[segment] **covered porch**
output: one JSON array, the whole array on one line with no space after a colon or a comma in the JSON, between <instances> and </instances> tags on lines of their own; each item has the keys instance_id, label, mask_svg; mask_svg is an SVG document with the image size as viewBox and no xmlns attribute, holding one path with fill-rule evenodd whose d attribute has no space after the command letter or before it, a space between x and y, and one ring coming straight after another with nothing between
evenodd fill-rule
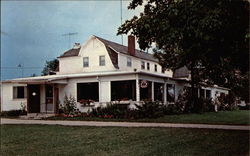
<instances>
[{"instance_id":1,"label":"covered porch","mask_svg":"<svg viewBox=\"0 0 250 156\"><path fill-rule=\"evenodd\" d=\"M27 84L27 113L39 113L54 114L58 113L59 103L59 93L58 84L50 83L44 83L36 84L32 83L34 84Z\"/></svg>"},{"instance_id":2,"label":"covered porch","mask_svg":"<svg viewBox=\"0 0 250 156\"><path fill-rule=\"evenodd\" d=\"M20 84L25 84L27 89L27 110L28 116L34 114L57 114L59 110L59 87L67 85L67 81L62 80L54 81L49 80L45 78L42 79L27 79L16 81Z\"/></svg>"},{"instance_id":3,"label":"covered porch","mask_svg":"<svg viewBox=\"0 0 250 156\"><path fill-rule=\"evenodd\" d=\"M186 82L177 82L168 77L164 75L150 75L146 73L135 72L134 74L120 76L112 77L107 76L98 78L99 82L97 84L100 86L95 87L95 92L97 96L99 93L99 102L102 103L113 101L113 102L117 102L121 104L129 104L140 103L143 101L159 101L165 104L170 104L175 102L178 97L179 93L183 88Z\"/></svg>"}]
</instances>

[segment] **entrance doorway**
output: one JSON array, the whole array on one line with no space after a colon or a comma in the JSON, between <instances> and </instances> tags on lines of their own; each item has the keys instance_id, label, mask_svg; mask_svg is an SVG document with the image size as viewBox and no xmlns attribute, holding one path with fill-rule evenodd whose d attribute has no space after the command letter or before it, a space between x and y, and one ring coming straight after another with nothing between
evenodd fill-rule
<instances>
[{"instance_id":1,"label":"entrance doorway","mask_svg":"<svg viewBox=\"0 0 250 156\"><path fill-rule=\"evenodd\" d=\"M27 102L28 108L27 106L28 110L28 113L40 113L40 85L29 85L27 86L28 92L28 98Z\"/></svg>"}]
</instances>

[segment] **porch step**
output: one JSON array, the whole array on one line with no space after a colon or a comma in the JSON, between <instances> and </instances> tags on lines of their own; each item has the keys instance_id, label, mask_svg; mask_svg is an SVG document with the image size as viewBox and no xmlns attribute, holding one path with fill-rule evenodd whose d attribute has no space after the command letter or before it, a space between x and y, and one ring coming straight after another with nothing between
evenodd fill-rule
<instances>
[{"instance_id":1,"label":"porch step","mask_svg":"<svg viewBox=\"0 0 250 156\"><path fill-rule=\"evenodd\" d=\"M24 116L20 116L19 118L24 119L40 119L50 117L55 116L55 114L51 114L41 113L28 113L28 114Z\"/></svg>"}]
</instances>

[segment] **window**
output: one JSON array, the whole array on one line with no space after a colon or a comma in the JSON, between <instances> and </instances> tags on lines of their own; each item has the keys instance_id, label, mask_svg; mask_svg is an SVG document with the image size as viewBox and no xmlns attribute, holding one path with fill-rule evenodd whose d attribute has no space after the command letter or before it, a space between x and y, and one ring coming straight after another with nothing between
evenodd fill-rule
<instances>
[{"instance_id":1,"label":"window","mask_svg":"<svg viewBox=\"0 0 250 156\"><path fill-rule=\"evenodd\" d=\"M136 99L136 81L134 80L129 80L125 81L111 81L111 100L114 101L124 101L131 100L135 101Z\"/></svg>"},{"instance_id":2,"label":"window","mask_svg":"<svg viewBox=\"0 0 250 156\"><path fill-rule=\"evenodd\" d=\"M99 101L99 86L98 82L94 82L90 83L77 83L77 99L78 103L80 101L91 100L95 101Z\"/></svg>"},{"instance_id":3,"label":"window","mask_svg":"<svg viewBox=\"0 0 250 156\"><path fill-rule=\"evenodd\" d=\"M151 81L141 80L140 81L140 100L143 101L151 101L152 99L152 83Z\"/></svg>"},{"instance_id":4,"label":"window","mask_svg":"<svg viewBox=\"0 0 250 156\"><path fill-rule=\"evenodd\" d=\"M99 65L101 66L105 66L105 56L99 56Z\"/></svg>"},{"instance_id":5,"label":"window","mask_svg":"<svg viewBox=\"0 0 250 156\"><path fill-rule=\"evenodd\" d=\"M127 57L127 66L130 67L132 66L132 59L129 57Z\"/></svg>"},{"instance_id":6,"label":"window","mask_svg":"<svg viewBox=\"0 0 250 156\"><path fill-rule=\"evenodd\" d=\"M204 98L205 97L205 93L204 89L200 89L200 97Z\"/></svg>"},{"instance_id":7,"label":"window","mask_svg":"<svg viewBox=\"0 0 250 156\"><path fill-rule=\"evenodd\" d=\"M141 61L141 69L145 69L145 62L143 61Z\"/></svg>"},{"instance_id":8,"label":"window","mask_svg":"<svg viewBox=\"0 0 250 156\"><path fill-rule=\"evenodd\" d=\"M155 63L155 72L157 72L157 65Z\"/></svg>"},{"instance_id":9,"label":"window","mask_svg":"<svg viewBox=\"0 0 250 156\"><path fill-rule=\"evenodd\" d=\"M89 57L83 57L83 67L89 67Z\"/></svg>"},{"instance_id":10,"label":"window","mask_svg":"<svg viewBox=\"0 0 250 156\"><path fill-rule=\"evenodd\" d=\"M163 101L164 99L163 100L164 84L163 83L159 83L155 82L154 85L154 100L157 101Z\"/></svg>"},{"instance_id":11,"label":"window","mask_svg":"<svg viewBox=\"0 0 250 156\"><path fill-rule=\"evenodd\" d=\"M147 70L150 70L150 63L147 63Z\"/></svg>"},{"instance_id":12,"label":"window","mask_svg":"<svg viewBox=\"0 0 250 156\"><path fill-rule=\"evenodd\" d=\"M27 90L25 86L14 86L13 89L13 99L20 99L28 97L26 96L27 94Z\"/></svg>"},{"instance_id":13,"label":"window","mask_svg":"<svg viewBox=\"0 0 250 156\"><path fill-rule=\"evenodd\" d=\"M167 84L167 102L175 102L175 85L173 84Z\"/></svg>"}]
</instances>

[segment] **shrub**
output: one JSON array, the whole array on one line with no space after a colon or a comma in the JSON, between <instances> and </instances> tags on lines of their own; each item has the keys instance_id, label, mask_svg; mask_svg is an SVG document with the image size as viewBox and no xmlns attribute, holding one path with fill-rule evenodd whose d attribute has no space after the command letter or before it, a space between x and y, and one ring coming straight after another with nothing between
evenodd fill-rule
<instances>
[{"instance_id":1,"label":"shrub","mask_svg":"<svg viewBox=\"0 0 250 156\"><path fill-rule=\"evenodd\" d=\"M165 115L169 115L182 114L183 112L183 110L179 107L177 103L175 104L171 104L167 105L165 109L164 108L164 113Z\"/></svg>"},{"instance_id":2,"label":"shrub","mask_svg":"<svg viewBox=\"0 0 250 156\"><path fill-rule=\"evenodd\" d=\"M250 110L250 105L248 104L245 106L239 106L237 107L241 110Z\"/></svg>"},{"instance_id":3,"label":"shrub","mask_svg":"<svg viewBox=\"0 0 250 156\"><path fill-rule=\"evenodd\" d=\"M106 107L101 107L93 108L91 112L90 111L90 116L100 117L107 118L125 118L127 113L129 110L127 106L128 105L122 105L117 103L113 103L112 102L108 103Z\"/></svg>"},{"instance_id":4,"label":"shrub","mask_svg":"<svg viewBox=\"0 0 250 156\"><path fill-rule=\"evenodd\" d=\"M164 115L164 111L166 110L166 106L157 101L155 102L150 101L146 101L141 105L136 105L136 108L139 118L155 118L160 117Z\"/></svg>"},{"instance_id":5,"label":"shrub","mask_svg":"<svg viewBox=\"0 0 250 156\"><path fill-rule=\"evenodd\" d=\"M22 102L20 103L21 109L23 112L26 112L27 108L26 105L27 104Z\"/></svg>"},{"instance_id":6,"label":"shrub","mask_svg":"<svg viewBox=\"0 0 250 156\"><path fill-rule=\"evenodd\" d=\"M186 90L184 90L182 94L180 94L176 103L175 104L176 109L177 113L196 113L209 112L214 111L214 107L211 97L210 99L202 98L204 97L199 97L193 98L190 91Z\"/></svg>"},{"instance_id":7,"label":"shrub","mask_svg":"<svg viewBox=\"0 0 250 156\"><path fill-rule=\"evenodd\" d=\"M227 94L229 95L222 94L218 97L216 98L218 99L216 104L219 106L219 110L233 110L237 109L236 100L236 98L234 94L233 93Z\"/></svg>"},{"instance_id":8,"label":"shrub","mask_svg":"<svg viewBox=\"0 0 250 156\"><path fill-rule=\"evenodd\" d=\"M17 110L3 111L1 113L1 117L17 117L21 115L27 115L27 112L20 109L21 110Z\"/></svg>"},{"instance_id":9,"label":"shrub","mask_svg":"<svg viewBox=\"0 0 250 156\"><path fill-rule=\"evenodd\" d=\"M152 102L146 101L148 102L145 102L141 105L136 105L136 109L129 109L127 105L122 105L118 103L110 103L105 107L101 107L93 108L91 112L90 111L90 116L100 117L105 118L114 118L129 119L148 118L156 118L164 115L164 113L166 106L157 102Z\"/></svg>"},{"instance_id":10,"label":"shrub","mask_svg":"<svg viewBox=\"0 0 250 156\"><path fill-rule=\"evenodd\" d=\"M63 113L69 115L74 115L78 113L79 113L79 111L76 107L76 101L74 97L72 96L68 97L66 94L64 98L64 103L62 104L60 104L59 113Z\"/></svg>"}]
</instances>

